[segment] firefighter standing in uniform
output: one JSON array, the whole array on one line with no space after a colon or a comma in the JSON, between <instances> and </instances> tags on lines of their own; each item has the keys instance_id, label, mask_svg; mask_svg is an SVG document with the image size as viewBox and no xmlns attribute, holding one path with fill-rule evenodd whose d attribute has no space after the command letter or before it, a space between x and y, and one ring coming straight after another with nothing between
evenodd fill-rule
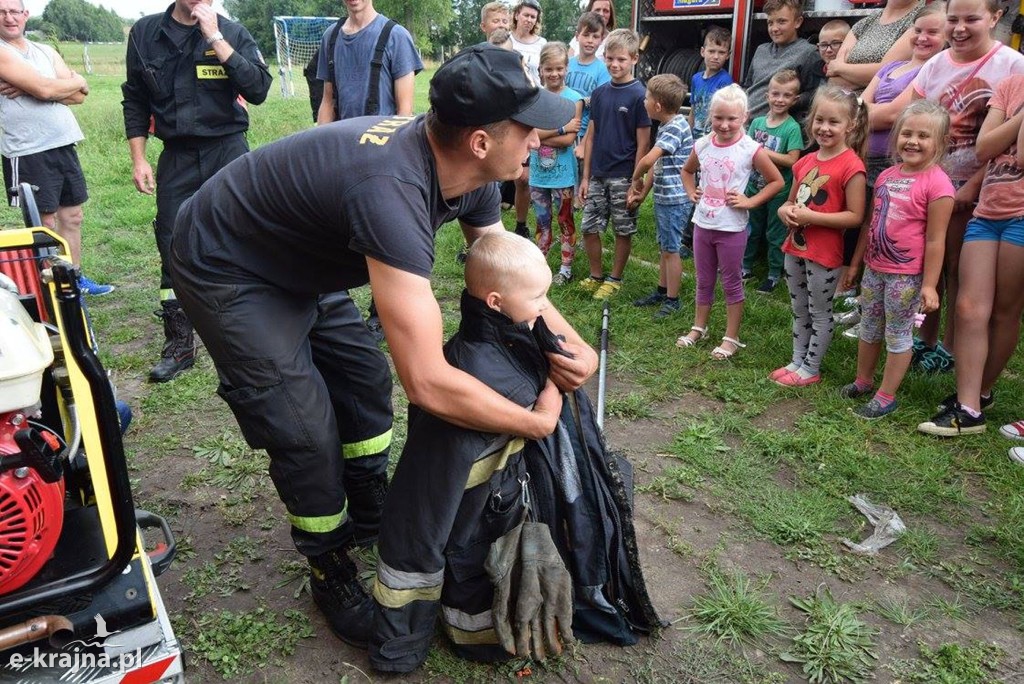
<instances>
[{"instance_id":1,"label":"firefighter standing in uniform","mask_svg":"<svg viewBox=\"0 0 1024 684\"><path fill-rule=\"evenodd\" d=\"M191 323L177 302L167 265L174 220L181 203L194 194L206 179L249 149L245 136L249 124L247 110L238 100L239 94L252 105L264 102L273 80L251 35L241 25L218 15L212 8L212 0L177 0L162 14L149 15L137 21L130 31L126 59L127 80L122 84L124 121L133 165L133 180L138 192L156 194L157 212L153 225L161 261L160 299L165 338L161 358L148 375L151 382L167 382L193 365L196 351ZM145 153L151 118L155 124L155 135L164 142L155 177Z\"/></svg>"}]
</instances>

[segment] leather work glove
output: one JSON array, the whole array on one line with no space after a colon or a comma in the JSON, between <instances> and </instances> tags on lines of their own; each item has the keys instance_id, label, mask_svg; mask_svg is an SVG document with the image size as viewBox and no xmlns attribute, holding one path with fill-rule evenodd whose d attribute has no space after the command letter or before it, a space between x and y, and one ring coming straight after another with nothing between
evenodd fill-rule
<instances>
[{"instance_id":1,"label":"leather work glove","mask_svg":"<svg viewBox=\"0 0 1024 684\"><path fill-rule=\"evenodd\" d=\"M516 651L521 656L529 655L531 642L535 660L545 660L545 640L550 651L556 656L562 653L562 642L573 643L573 637L571 629L573 610L571 578L551 537L549 527L545 523L526 522L523 527L521 538L521 575L516 610Z\"/></svg>"},{"instance_id":2,"label":"leather work glove","mask_svg":"<svg viewBox=\"0 0 1024 684\"><path fill-rule=\"evenodd\" d=\"M508 652L514 654L515 650L511 621L513 582L517 582L520 541L524 521L491 544L485 564L485 568L494 586L494 597L492 605L492 619L494 628L500 644Z\"/></svg>"},{"instance_id":3,"label":"leather work glove","mask_svg":"<svg viewBox=\"0 0 1024 684\"><path fill-rule=\"evenodd\" d=\"M572 643L572 581L552 540L548 526L542 523L524 522L495 542L490 550L485 567L495 586L495 594L492 610L495 631L503 648L511 654L543 660L549 651L556 655L562 653L562 642Z\"/></svg>"}]
</instances>

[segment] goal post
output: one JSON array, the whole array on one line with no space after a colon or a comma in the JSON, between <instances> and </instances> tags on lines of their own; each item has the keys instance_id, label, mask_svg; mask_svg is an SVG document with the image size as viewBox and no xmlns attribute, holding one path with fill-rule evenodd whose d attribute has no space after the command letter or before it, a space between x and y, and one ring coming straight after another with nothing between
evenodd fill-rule
<instances>
[{"instance_id":1,"label":"goal post","mask_svg":"<svg viewBox=\"0 0 1024 684\"><path fill-rule=\"evenodd\" d=\"M301 82L304 93L305 85L302 71L318 48L324 33L332 24L339 20L336 17L288 16L274 16L273 21L281 93L285 97L295 96L295 81Z\"/></svg>"}]
</instances>

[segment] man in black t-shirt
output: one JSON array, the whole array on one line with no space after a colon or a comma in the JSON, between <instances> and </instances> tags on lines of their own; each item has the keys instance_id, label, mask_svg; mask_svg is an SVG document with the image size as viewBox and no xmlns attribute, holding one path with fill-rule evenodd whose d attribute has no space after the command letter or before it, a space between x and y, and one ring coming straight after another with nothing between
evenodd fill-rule
<instances>
[{"instance_id":1,"label":"man in black t-shirt","mask_svg":"<svg viewBox=\"0 0 1024 684\"><path fill-rule=\"evenodd\" d=\"M544 315L574 357L551 356L550 380L532 409L522 408L446 362L442 352L443 321L429 281L434 259L433 235L442 223L457 219L469 241L486 231L502 230L496 181L514 179L521 173L520 160L540 143L535 129L558 129L575 115L570 102L532 85L517 54L482 44L460 52L437 71L430 85L431 110L426 116L361 118L320 127L265 146L236 160L213 177L181 208L173 235L171 267L176 293L215 362L220 381L219 392L233 411L250 446L266 449L271 458L270 474L287 509L295 546L310 560L312 596L334 632L347 642L364 646L372 626L374 604L361 587L347 555L358 519L367 511L346 510L345 472L378 446L374 438L353 442L352 435L391 422L389 368L350 300L345 306L319 307L317 295L371 283L396 370L411 402L448 421L472 429L536 438L552 433L560 413L560 391L580 386L596 369L597 355L553 308ZM325 358L350 376L322 372L318 364ZM382 474L387 463L374 463Z\"/></svg>"}]
</instances>

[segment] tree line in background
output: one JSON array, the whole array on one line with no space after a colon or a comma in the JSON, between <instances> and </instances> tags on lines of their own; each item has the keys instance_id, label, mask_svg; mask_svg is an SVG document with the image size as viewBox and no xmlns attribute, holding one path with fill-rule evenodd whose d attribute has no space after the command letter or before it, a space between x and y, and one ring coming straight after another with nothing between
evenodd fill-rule
<instances>
[{"instance_id":1,"label":"tree line in background","mask_svg":"<svg viewBox=\"0 0 1024 684\"><path fill-rule=\"evenodd\" d=\"M100 42L119 42L125 40L125 27L133 22L122 18L113 11L87 3L85 0L50 0L41 17L30 17L25 29L29 31L38 31L53 39L65 41Z\"/></svg>"},{"instance_id":2,"label":"tree line in background","mask_svg":"<svg viewBox=\"0 0 1024 684\"><path fill-rule=\"evenodd\" d=\"M374 7L380 12L396 20L409 30L422 54L439 60L461 48L482 39L479 27L480 8L489 0L375 0ZM123 41L125 36L124 28L134 21L119 17L114 11L90 4L84 0L50 0L41 17L31 17L26 29L39 31L56 40L92 42ZM274 16L337 16L344 12L344 3L339 0L224 0L227 13L245 25L265 54L272 54L275 47L272 20ZM541 0L543 36L549 40L568 41L573 36L580 11L581 0ZM620 28L629 24L630 0L614 0Z\"/></svg>"}]
</instances>

